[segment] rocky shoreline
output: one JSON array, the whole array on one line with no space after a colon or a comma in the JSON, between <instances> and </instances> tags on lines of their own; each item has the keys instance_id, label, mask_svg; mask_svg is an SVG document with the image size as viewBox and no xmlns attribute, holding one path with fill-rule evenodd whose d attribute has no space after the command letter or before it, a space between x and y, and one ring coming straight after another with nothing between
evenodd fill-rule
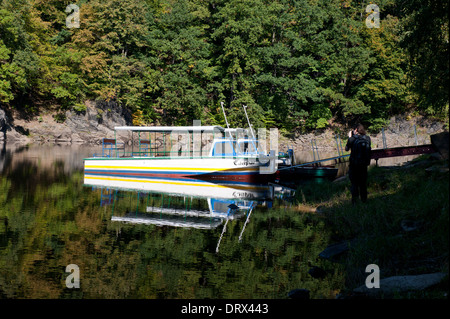
<instances>
[{"instance_id":1,"label":"rocky shoreline","mask_svg":"<svg viewBox=\"0 0 450 319\"><path fill-rule=\"evenodd\" d=\"M430 136L447 130L444 123L431 120L420 117L409 119L405 116L395 116L390 119L388 124L384 131L384 143L383 140L383 132L374 133L368 132L371 138L373 148L394 147L418 145L431 144ZM325 151L336 152L338 143L344 148L347 138L346 136L340 136L340 140L330 128L319 133L310 133L302 135L296 135L290 139L282 139L280 149L283 149L283 146L293 146L294 149L300 151L305 150L312 151L312 141L319 151Z\"/></svg>"},{"instance_id":2,"label":"rocky shoreline","mask_svg":"<svg viewBox=\"0 0 450 319\"><path fill-rule=\"evenodd\" d=\"M0 108L0 142L5 141L15 144L27 144L31 143L44 144L85 144L96 145L101 144L102 138L114 138L114 126L132 125L132 116L128 110L113 102L100 102L90 101L85 103L86 109L81 112L69 110L64 113L45 113L28 119L17 112L13 114L8 114ZM372 140L373 148L392 147L413 145L430 144L430 135L447 130L445 123L435 121L421 117L409 118L403 115L392 117L384 131L384 143L383 139L383 131L376 134L369 133ZM314 133L302 134L295 133L290 137L281 137L279 141L279 149L282 150L291 147L299 151L307 150L311 151L313 141L318 150L336 152L339 141L344 148L346 137L342 135L340 141L332 129L326 129Z\"/></svg>"},{"instance_id":3,"label":"rocky shoreline","mask_svg":"<svg viewBox=\"0 0 450 319\"><path fill-rule=\"evenodd\" d=\"M0 142L6 138L8 143L25 144L31 143L46 144L100 144L102 138L114 138L114 132L113 128L117 126L132 125L131 114L124 108L114 102L86 102L86 108L83 112L78 112L74 110L69 110L64 113L44 113L31 119L24 118L24 116L17 113L8 115L0 109L0 129L5 133L0 135Z\"/></svg>"}]
</instances>

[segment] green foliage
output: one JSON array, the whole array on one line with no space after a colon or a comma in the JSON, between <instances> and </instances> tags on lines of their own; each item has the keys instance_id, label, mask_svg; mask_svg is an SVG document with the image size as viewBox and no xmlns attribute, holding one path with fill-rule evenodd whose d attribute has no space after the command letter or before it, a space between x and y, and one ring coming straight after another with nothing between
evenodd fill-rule
<instances>
[{"instance_id":1,"label":"green foliage","mask_svg":"<svg viewBox=\"0 0 450 319\"><path fill-rule=\"evenodd\" d=\"M29 44L26 33L23 27L23 23L17 23L18 15L13 12L10 12L0 7L0 32L1 36L0 41L0 101L6 103L14 99L15 95L19 95L24 91L27 86L27 75L33 74L35 70L35 60L33 55L29 48Z\"/></svg>"},{"instance_id":2,"label":"green foliage","mask_svg":"<svg viewBox=\"0 0 450 319\"><path fill-rule=\"evenodd\" d=\"M376 130L392 115L419 110L434 116L448 117L448 34L448 15L445 0L440 7L427 2L419 5L417 0L407 4L399 0L381 0L377 2L381 11L380 28L367 29L365 5L362 1L286 0L217 1L183 0L179 1L87 0L76 2L80 7L80 28L68 29L65 25L65 0L3 0L0 5L0 102L11 107L22 105L24 99L41 107L57 107L67 109L88 99L119 102L133 113L140 109L143 124L190 124L194 118L207 123L224 123L220 102L224 102L231 126L247 126L242 106L247 104L251 121L255 127L276 126L284 131L320 129L335 121L346 124L360 120Z\"/></svg>"},{"instance_id":3,"label":"green foliage","mask_svg":"<svg viewBox=\"0 0 450 319\"><path fill-rule=\"evenodd\" d=\"M62 123L65 122L66 118L66 115L63 113L58 113L53 116L55 121L58 123Z\"/></svg>"},{"instance_id":4,"label":"green foliage","mask_svg":"<svg viewBox=\"0 0 450 319\"><path fill-rule=\"evenodd\" d=\"M78 103L74 105L73 108L76 112L81 113L86 111L87 109L86 105L84 104L80 104Z\"/></svg>"},{"instance_id":5,"label":"green foliage","mask_svg":"<svg viewBox=\"0 0 450 319\"><path fill-rule=\"evenodd\" d=\"M421 1L415 0L404 3L404 8L405 16L402 22L402 26L404 30L401 42L402 46L406 48L410 61L408 71L410 72L413 83L414 90L419 94L419 107L423 109L431 108L435 111L441 111L447 107L449 103L448 87L450 86L449 77L449 2L444 0L434 1Z\"/></svg>"}]
</instances>

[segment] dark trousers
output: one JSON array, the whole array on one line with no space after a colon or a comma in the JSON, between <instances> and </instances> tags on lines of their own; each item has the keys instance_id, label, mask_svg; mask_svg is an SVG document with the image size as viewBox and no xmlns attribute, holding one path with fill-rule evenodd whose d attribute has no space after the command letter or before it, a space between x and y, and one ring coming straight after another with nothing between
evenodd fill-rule
<instances>
[{"instance_id":1,"label":"dark trousers","mask_svg":"<svg viewBox=\"0 0 450 319\"><path fill-rule=\"evenodd\" d=\"M363 165L364 166L350 165L349 170L349 178L351 182L352 203L355 203L360 196L362 202L366 202L367 198L367 166Z\"/></svg>"}]
</instances>

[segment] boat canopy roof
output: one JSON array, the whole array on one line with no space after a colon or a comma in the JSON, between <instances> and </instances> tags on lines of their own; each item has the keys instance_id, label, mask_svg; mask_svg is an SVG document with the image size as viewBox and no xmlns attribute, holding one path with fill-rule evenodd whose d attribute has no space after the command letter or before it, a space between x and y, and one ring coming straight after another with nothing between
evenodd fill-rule
<instances>
[{"instance_id":1,"label":"boat canopy roof","mask_svg":"<svg viewBox=\"0 0 450 319\"><path fill-rule=\"evenodd\" d=\"M187 131L192 132L202 132L209 131L211 132L216 131L223 132L226 130L220 126L120 126L115 128L116 131L123 131L146 132L183 132Z\"/></svg>"}]
</instances>

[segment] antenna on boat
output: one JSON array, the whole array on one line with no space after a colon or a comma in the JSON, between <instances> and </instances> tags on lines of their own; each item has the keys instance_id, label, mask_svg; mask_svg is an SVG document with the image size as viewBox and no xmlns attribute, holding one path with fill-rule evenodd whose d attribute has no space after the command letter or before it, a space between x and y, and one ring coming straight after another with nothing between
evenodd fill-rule
<instances>
[{"instance_id":1,"label":"antenna on boat","mask_svg":"<svg viewBox=\"0 0 450 319\"><path fill-rule=\"evenodd\" d=\"M246 109L248 107L245 105L243 105L243 108L247 119L251 134L252 134L253 139L256 139L254 134L253 131L252 126L250 122L249 117L248 117Z\"/></svg>"},{"instance_id":2,"label":"antenna on boat","mask_svg":"<svg viewBox=\"0 0 450 319\"><path fill-rule=\"evenodd\" d=\"M224 108L224 102L221 102L221 105L223 112L225 120L228 130L228 132L231 138L232 138L232 137L228 121L227 120L226 114Z\"/></svg>"}]
</instances>

